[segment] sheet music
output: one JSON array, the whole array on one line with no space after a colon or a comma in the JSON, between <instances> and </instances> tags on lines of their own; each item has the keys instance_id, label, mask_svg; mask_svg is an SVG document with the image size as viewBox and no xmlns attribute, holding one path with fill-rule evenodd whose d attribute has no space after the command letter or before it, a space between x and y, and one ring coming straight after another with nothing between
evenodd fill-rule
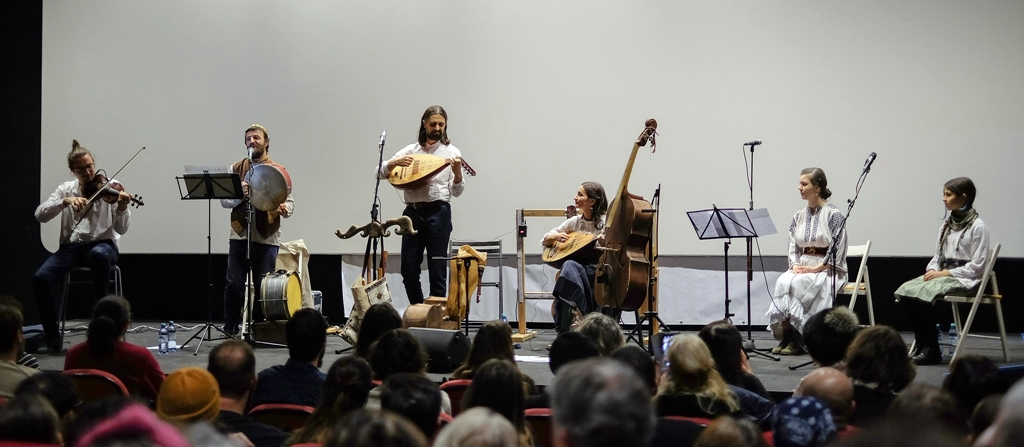
<instances>
[{"instance_id":1,"label":"sheet music","mask_svg":"<svg viewBox=\"0 0 1024 447\"><path fill-rule=\"evenodd\" d=\"M184 171L186 175L192 175L196 174L201 175L205 173L214 174L225 174L230 173L229 166L198 166L184 165Z\"/></svg>"},{"instance_id":2,"label":"sheet music","mask_svg":"<svg viewBox=\"0 0 1024 447\"><path fill-rule=\"evenodd\" d=\"M772 221L767 208L749 210L747 213L758 236L765 236L775 234L778 232Z\"/></svg>"}]
</instances>

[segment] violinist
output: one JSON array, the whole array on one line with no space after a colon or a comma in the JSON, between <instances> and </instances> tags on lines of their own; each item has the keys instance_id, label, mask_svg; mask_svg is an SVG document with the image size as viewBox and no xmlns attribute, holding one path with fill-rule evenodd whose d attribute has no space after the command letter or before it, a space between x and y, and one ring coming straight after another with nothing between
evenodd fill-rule
<instances>
[{"instance_id":1,"label":"violinist","mask_svg":"<svg viewBox=\"0 0 1024 447\"><path fill-rule=\"evenodd\" d=\"M94 157L89 150L73 140L72 149L67 156L68 167L77 179L61 183L47 200L36 208L35 217L41 224L61 215L60 246L35 273L33 279L33 292L46 340L47 349L54 355L62 351L62 339L57 324L57 298L53 292L54 287L74 265L85 265L91 269L93 286L92 299L97 301L108 293L111 270L116 264L119 256L118 239L128 231L130 216L128 206L132 196L123 190L119 191L112 187L116 182L105 183L106 178L97 172Z\"/></svg>"}]
</instances>

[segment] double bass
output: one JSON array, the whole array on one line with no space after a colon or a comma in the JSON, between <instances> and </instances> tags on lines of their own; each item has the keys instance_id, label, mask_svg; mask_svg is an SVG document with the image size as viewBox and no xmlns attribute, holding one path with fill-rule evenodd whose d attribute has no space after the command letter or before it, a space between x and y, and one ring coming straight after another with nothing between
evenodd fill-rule
<instances>
[{"instance_id":1,"label":"double bass","mask_svg":"<svg viewBox=\"0 0 1024 447\"><path fill-rule=\"evenodd\" d=\"M639 148L645 146L649 139L654 147L657 123L653 118L646 121L645 128L636 140L619 187L609 209L606 225L604 249L597 267L594 289L595 299L599 306L634 312L642 307L647 297L651 274L652 232L655 217L652 204L640 196L632 194L627 189L631 173Z\"/></svg>"}]
</instances>

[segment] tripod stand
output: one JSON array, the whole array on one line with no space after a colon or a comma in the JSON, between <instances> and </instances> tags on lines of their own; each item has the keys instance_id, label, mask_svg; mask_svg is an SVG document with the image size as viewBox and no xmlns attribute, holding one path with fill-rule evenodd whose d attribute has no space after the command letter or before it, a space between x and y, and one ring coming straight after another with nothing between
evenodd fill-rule
<instances>
[{"instance_id":1,"label":"tripod stand","mask_svg":"<svg viewBox=\"0 0 1024 447\"><path fill-rule=\"evenodd\" d=\"M213 340L212 335L213 329L224 335L215 340L233 338L214 324L212 320L212 308L213 304L212 291L213 287L212 276L212 199L238 199L243 196L239 175L228 172L226 168L215 169L224 172L209 173L213 168L205 168L202 174L186 174L177 178L181 200L208 200L208 233L207 237L208 247L208 318L206 324L182 344L182 348L194 339L199 338L199 342L193 355L198 355L202 343L207 340ZM186 192L182 193L181 186L182 179L185 183Z\"/></svg>"},{"instance_id":2,"label":"tripod stand","mask_svg":"<svg viewBox=\"0 0 1024 447\"><path fill-rule=\"evenodd\" d=\"M647 309L641 317L637 311L636 325L627 336L627 341L633 341L653 355L654 334L660 331L662 327L669 331L671 330L658 315L657 304L658 287L657 282L659 274L658 265L658 233L661 184L659 184L652 198L653 209L642 209L642 213L654 213L654 218L652 223L649 265L648 273L647 302ZM644 346L642 334L642 326L645 321L648 325L648 344Z\"/></svg>"}]
</instances>

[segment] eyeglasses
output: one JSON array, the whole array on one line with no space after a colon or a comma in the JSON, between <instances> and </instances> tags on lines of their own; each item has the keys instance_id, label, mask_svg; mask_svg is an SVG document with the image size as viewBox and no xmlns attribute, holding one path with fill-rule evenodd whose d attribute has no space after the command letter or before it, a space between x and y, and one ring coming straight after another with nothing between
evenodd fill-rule
<instances>
[{"instance_id":1,"label":"eyeglasses","mask_svg":"<svg viewBox=\"0 0 1024 447\"><path fill-rule=\"evenodd\" d=\"M76 173L83 174L87 173L89 170L94 168L95 164L96 163L90 163L82 167L76 168L72 168L72 171Z\"/></svg>"}]
</instances>

